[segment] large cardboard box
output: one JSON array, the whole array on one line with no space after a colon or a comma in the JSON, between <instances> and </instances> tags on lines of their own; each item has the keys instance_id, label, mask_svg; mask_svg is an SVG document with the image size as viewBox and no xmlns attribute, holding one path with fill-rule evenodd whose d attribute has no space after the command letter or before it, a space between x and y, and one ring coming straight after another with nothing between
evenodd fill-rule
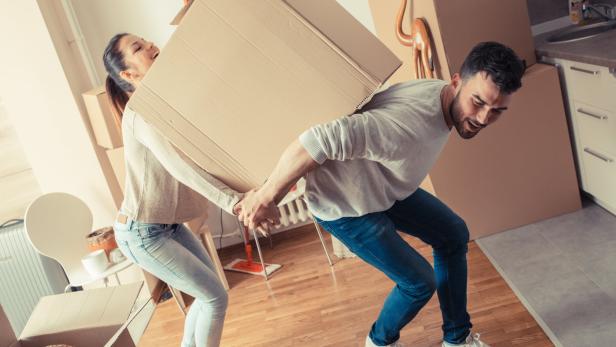
<instances>
[{"instance_id":1,"label":"large cardboard box","mask_svg":"<svg viewBox=\"0 0 616 347\"><path fill-rule=\"evenodd\" d=\"M113 149L123 146L122 139L121 128L113 112L104 87L98 87L82 94L83 99L85 104L97 144L107 149Z\"/></svg>"},{"instance_id":2,"label":"large cardboard box","mask_svg":"<svg viewBox=\"0 0 616 347\"><path fill-rule=\"evenodd\" d=\"M523 79L523 86L513 97L511 105L499 121L484 130L472 140L463 140L454 132L430 174L437 196L465 219L474 238L510 229L581 209L581 203L569 134L557 69L550 65L536 64L528 69Z\"/></svg>"},{"instance_id":3,"label":"large cardboard box","mask_svg":"<svg viewBox=\"0 0 616 347\"><path fill-rule=\"evenodd\" d=\"M245 191L264 182L285 148L307 128L351 113L383 83L401 64L400 60L360 23L334 0L307 1L303 0L275 0L253 1L229 0L194 0L176 30L129 102L129 106L139 113L199 165L235 189Z\"/></svg>"},{"instance_id":4,"label":"large cardboard box","mask_svg":"<svg viewBox=\"0 0 616 347\"><path fill-rule=\"evenodd\" d=\"M19 338L16 338L4 312L0 306L0 347L39 347L51 345L67 345L75 347L87 346L92 347L134 347L135 345L130 335L125 328L125 324L140 291L143 283L139 282L131 284L113 287L96 289L43 297L36 306Z\"/></svg>"},{"instance_id":5,"label":"large cardboard box","mask_svg":"<svg viewBox=\"0 0 616 347\"><path fill-rule=\"evenodd\" d=\"M466 56L473 46L482 41L496 41L510 46L530 66L536 63L534 45L526 1L522 0L409 0L403 26L405 32L410 33L411 21L409 14L414 18L423 18L427 21L431 35L436 77L447 80L459 70ZM396 38L395 23L401 0L369 0L378 37L405 62L405 66L397 72L392 81L406 80L410 78L412 69L411 56L411 48L400 44Z\"/></svg>"}]
</instances>

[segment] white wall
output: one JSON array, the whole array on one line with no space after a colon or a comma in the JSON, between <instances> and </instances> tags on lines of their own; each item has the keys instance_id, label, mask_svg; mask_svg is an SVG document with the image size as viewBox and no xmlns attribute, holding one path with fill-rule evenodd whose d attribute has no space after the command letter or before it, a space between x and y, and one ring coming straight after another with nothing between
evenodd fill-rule
<instances>
[{"instance_id":1,"label":"white wall","mask_svg":"<svg viewBox=\"0 0 616 347\"><path fill-rule=\"evenodd\" d=\"M33 199L40 194L40 189L36 180L32 172L31 165L27 160L21 143L18 138L13 126L9 119L1 99L0 100L0 194L2 194L2 204L0 204L0 224L10 219L19 218L23 218L26 208Z\"/></svg>"},{"instance_id":2,"label":"white wall","mask_svg":"<svg viewBox=\"0 0 616 347\"><path fill-rule=\"evenodd\" d=\"M74 194L83 199L95 213L94 218L95 227L109 225L115 213L115 207L86 127L64 70L37 1L33 0L0 1L0 40L3 52L0 56L0 91L8 114L22 145L42 192L62 191Z\"/></svg>"},{"instance_id":3,"label":"white wall","mask_svg":"<svg viewBox=\"0 0 616 347\"><path fill-rule=\"evenodd\" d=\"M373 19L368 0L336 0L342 6L376 36L376 31Z\"/></svg>"},{"instance_id":4,"label":"white wall","mask_svg":"<svg viewBox=\"0 0 616 347\"><path fill-rule=\"evenodd\" d=\"M110 38L118 33L127 32L141 36L148 40L152 41L160 47L164 46L175 29L169 24L175 15L182 7L182 0L68 0L74 12L89 50L101 83L106 75L102 62L102 54Z\"/></svg>"}]
</instances>

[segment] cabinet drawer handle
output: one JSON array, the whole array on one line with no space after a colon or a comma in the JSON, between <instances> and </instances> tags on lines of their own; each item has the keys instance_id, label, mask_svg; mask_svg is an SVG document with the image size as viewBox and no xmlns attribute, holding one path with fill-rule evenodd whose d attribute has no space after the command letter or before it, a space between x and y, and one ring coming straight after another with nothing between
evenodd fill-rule
<instances>
[{"instance_id":1,"label":"cabinet drawer handle","mask_svg":"<svg viewBox=\"0 0 616 347\"><path fill-rule=\"evenodd\" d=\"M594 70L590 70L582 68L574 67L576 66L571 66L570 69L575 71L582 72L588 74L595 75L599 75L600 73L600 71Z\"/></svg>"},{"instance_id":2,"label":"cabinet drawer handle","mask_svg":"<svg viewBox=\"0 0 616 347\"><path fill-rule=\"evenodd\" d=\"M581 108L578 108L577 111L582 114L592 117L597 119L604 120L608 119L608 117L604 115L601 115L590 112L585 110Z\"/></svg>"},{"instance_id":3,"label":"cabinet drawer handle","mask_svg":"<svg viewBox=\"0 0 616 347\"><path fill-rule=\"evenodd\" d=\"M598 158L607 163L612 163L613 161L613 159L607 157L594 151L591 149L586 147L585 149L584 147L584 151L589 154Z\"/></svg>"}]
</instances>

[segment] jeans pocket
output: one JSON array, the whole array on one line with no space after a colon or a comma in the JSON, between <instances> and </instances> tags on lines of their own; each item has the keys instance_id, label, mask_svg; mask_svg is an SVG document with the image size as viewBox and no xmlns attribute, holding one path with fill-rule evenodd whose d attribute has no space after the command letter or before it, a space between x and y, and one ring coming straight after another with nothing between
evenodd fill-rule
<instances>
[{"instance_id":1,"label":"jeans pocket","mask_svg":"<svg viewBox=\"0 0 616 347\"><path fill-rule=\"evenodd\" d=\"M123 254L130 260L134 263L138 265L138 262L132 250L131 251L130 243L126 241L119 240L115 240L118 245L118 247Z\"/></svg>"}]
</instances>

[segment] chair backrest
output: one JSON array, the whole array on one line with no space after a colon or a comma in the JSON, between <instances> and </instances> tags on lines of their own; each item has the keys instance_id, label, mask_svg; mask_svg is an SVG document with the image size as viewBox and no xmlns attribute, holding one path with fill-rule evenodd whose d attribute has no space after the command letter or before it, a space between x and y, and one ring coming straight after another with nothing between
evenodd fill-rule
<instances>
[{"instance_id":1,"label":"chair backrest","mask_svg":"<svg viewBox=\"0 0 616 347\"><path fill-rule=\"evenodd\" d=\"M62 265L71 283L75 283L76 273L83 274L83 269L80 259L89 253L87 246L86 235L91 232L93 220L92 214L88 206L82 200L70 194L57 192L42 195L35 199L26 210L24 221L26 233L35 249L40 253L56 260Z\"/></svg>"}]
</instances>

